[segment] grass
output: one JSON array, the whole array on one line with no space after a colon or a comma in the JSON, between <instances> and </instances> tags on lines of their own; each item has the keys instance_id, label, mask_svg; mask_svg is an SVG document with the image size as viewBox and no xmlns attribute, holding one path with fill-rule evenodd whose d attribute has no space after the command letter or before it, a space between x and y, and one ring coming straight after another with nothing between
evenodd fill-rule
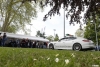
<instances>
[{"instance_id":1,"label":"grass","mask_svg":"<svg viewBox=\"0 0 100 67\"><path fill-rule=\"evenodd\" d=\"M60 50L56 50L42 49L26 48L12 48L4 47L0 47L0 67L99 67L100 65L100 52L98 51L76 51Z\"/></svg>"}]
</instances>

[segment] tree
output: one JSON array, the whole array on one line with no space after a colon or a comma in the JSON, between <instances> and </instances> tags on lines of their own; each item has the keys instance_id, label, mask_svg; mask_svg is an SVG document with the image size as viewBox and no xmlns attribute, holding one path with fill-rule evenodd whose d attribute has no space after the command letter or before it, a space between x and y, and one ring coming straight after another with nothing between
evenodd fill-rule
<instances>
[{"instance_id":1,"label":"tree","mask_svg":"<svg viewBox=\"0 0 100 67\"><path fill-rule=\"evenodd\" d=\"M54 41L58 41L59 39L58 33L57 35L56 33L54 40Z\"/></svg>"},{"instance_id":2,"label":"tree","mask_svg":"<svg viewBox=\"0 0 100 67\"><path fill-rule=\"evenodd\" d=\"M32 2L33 3L29 2L22 3L22 0L0 0L0 16L1 16L3 20L3 24L1 28L1 31L6 32L11 32L15 33L20 30L22 29L25 33L26 32L29 30L24 27L28 24L30 24L32 17L34 19L36 17L37 13L36 8L38 5ZM39 0L36 1L38 2Z\"/></svg>"},{"instance_id":3,"label":"tree","mask_svg":"<svg viewBox=\"0 0 100 67\"><path fill-rule=\"evenodd\" d=\"M46 37L49 41L53 41L54 39L55 38L51 35Z\"/></svg>"},{"instance_id":4,"label":"tree","mask_svg":"<svg viewBox=\"0 0 100 67\"><path fill-rule=\"evenodd\" d=\"M60 11L62 4L63 6L63 7L67 12L66 17L68 17L68 15L71 19L70 20L70 24L74 24L75 22L80 23L81 26L82 22L80 22L80 19L84 18L84 21L87 21L88 17L89 19L91 15L92 16L95 18L95 14L99 14L100 16L100 0L46 0L45 3L41 1L40 4L44 7L50 5L51 6L51 10L48 12L49 13L44 16L44 22L49 16L50 18L56 14L60 15ZM33 1L36 2L36 0L24 0L21 2L25 3L27 1L31 1L29 2ZM84 13L84 16L80 15L82 14L82 12L86 11L85 10L87 11Z\"/></svg>"},{"instance_id":5,"label":"tree","mask_svg":"<svg viewBox=\"0 0 100 67\"><path fill-rule=\"evenodd\" d=\"M42 32L38 30L36 35L37 37L41 37L46 38L45 33L46 32Z\"/></svg>"},{"instance_id":6,"label":"tree","mask_svg":"<svg viewBox=\"0 0 100 67\"><path fill-rule=\"evenodd\" d=\"M77 29L75 33L75 36L80 37L84 37L84 30Z\"/></svg>"},{"instance_id":7,"label":"tree","mask_svg":"<svg viewBox=\"0 0 100 67\"><path fill-rule=\"evenodd\" d=\"M91 19L92 20L88 20L87 26L85 28L84 37L90 39L96 43L96 37L95 26L94 22L90 22L93 20ZM100 45L100 26L99 28L100 24L100 20L99 17L95 17L97 18L96 23L97 36L98 34L97 38L98 36L98 41Z\"/></svg>"}]
</instances>

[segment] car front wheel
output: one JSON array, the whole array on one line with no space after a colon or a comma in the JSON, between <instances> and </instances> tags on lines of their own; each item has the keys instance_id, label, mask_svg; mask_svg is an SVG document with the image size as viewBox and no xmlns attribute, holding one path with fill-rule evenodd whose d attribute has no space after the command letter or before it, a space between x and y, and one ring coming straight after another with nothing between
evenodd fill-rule
<instances>
[{"instance_id":1,"label":"car front wheel","mask_svg":"<svg viewBox=\"0 0 100 67\"><path fill-rule=\"evenodd\" d=\"M49 49L54 49L54 48L53 44L50 44L49 47Z\"/></svg>"},{"instance_id":2,"label":"car front wheel","mask_svg":"<svg viewBox=\"0 0 100 67\"><path fill-rule=\"evenodd\" d=\"M81 51L82 49L82 48L81 44L77 43L76 42L73 46L73 50L77 51Z\"/></svg>"}]
</instances>

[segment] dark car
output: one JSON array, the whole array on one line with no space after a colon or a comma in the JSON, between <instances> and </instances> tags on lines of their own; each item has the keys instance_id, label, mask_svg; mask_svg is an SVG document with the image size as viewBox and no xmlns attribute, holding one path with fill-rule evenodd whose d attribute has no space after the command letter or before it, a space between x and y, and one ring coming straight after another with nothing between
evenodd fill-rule
<instances>
[{"instance_id":1,"label":"dark car","mask_svg":"<svg viewBox=\"0 0 100 67\"><path fill-rule=\"evenodd\" d=\"M95 51L99 51L98 50L100 51L100 45L95 47Z\"/></svg>"}]
</instances>

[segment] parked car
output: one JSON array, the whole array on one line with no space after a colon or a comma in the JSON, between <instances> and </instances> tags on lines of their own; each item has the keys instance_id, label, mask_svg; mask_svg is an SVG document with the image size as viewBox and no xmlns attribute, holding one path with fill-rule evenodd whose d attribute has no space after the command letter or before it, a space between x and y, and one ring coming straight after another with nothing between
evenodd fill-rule
<instances>
[{"instance_id":1,"label":"parked car","mask_svg":"<svg viewBox=\"0 0 100 67\"><path fill-rule=\"evenodd\" d=\"M60 40L55 42L51 42L48 44L48 48L51 49L65 49L78 50L79 51L83 49L89 49L87 48L91 49L95 49L95 45L94 45L93 41L89 40L85 38L79 37L67 37L60 39Z\"/></svg>"}]
</instances>

